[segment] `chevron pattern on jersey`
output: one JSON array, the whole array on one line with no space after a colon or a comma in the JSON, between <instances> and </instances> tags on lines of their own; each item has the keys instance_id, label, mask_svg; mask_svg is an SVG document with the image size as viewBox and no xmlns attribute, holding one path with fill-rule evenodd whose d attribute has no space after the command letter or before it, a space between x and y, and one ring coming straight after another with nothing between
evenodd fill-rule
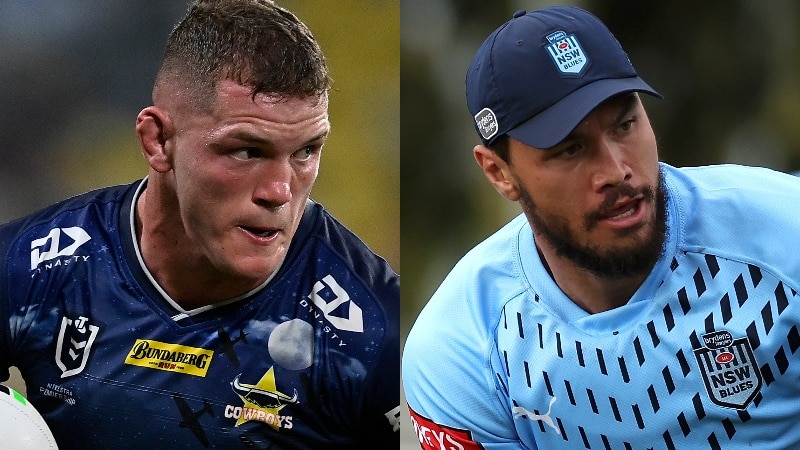
<instances>
[{"instance_id":1,"label":"chevron pattern on jersey","mask_svg":"<svg viewBox=\"0 0 800 450\"><path fill-rule=\"evenodd\" d=\"M583 331L581 322L566 325L546 309L547 299L524 296L508 302L497 331L497 384L507 400L520 433L531 433L544 448L627 449L686 449L689 442L706 441L709 449L723 449L736 440L742 424L751 422L767 428L769 417L760 409L763 402L778 403L791 392L796 396L800 369L796 363L799 342L797 293L774 275L756 266L707 254L679 252L670 265L671 270L646 306L628 304L612 314L600 313L585 320L618 320L618 330L600 335Z\"/></svg>"}]
</instances>

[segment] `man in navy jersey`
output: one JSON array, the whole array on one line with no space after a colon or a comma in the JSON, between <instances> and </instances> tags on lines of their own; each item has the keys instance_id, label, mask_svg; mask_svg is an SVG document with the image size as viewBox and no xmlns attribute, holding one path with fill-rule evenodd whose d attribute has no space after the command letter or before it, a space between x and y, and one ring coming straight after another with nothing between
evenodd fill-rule
<instances>
[{"instance_id":1,"label":"man in navy jersey","mask_svg":"<svg viewBox=\"0 0 800 450\"><path fill-rule=\"evenodd\" d=\"M62 449L223 448L284 449L354 449L397 448L399 441L399 277L389 264L309 196L319 169L321 151L330 130L328 111L329 78L323 53L306 25L292 13L268 0L197 0L170 34L153 89L153 104L139 112L135 128L149 171L145 178L129 185L105 188L71 198L0 227L0 379L8 379L10 366L16 366L25 380L28 398L44 417Z\"/></svg>"},{"instance_id":2,"label":"man in navy jersey","mask_svg":"<svg viewBox=\"0 0 800 450\"><path fill-rule=\"evenodd\" d=\"M800 214L795 206L800 194L798 177L766 169L729 165L678 169L658 160L656 139L639 95L661 96L640 78L615 37L598 18L579 8L558 6L518 13L488 36L476 54L466 76L466 99L481 143L473 148L473 156L492 186L505 199L519 203L522 213L467 253L448 274L414 322L404 348L402 370L404 389L414 429L423 449L799 449L800 379L800 257Z\"/></svg>"}]
</instances>

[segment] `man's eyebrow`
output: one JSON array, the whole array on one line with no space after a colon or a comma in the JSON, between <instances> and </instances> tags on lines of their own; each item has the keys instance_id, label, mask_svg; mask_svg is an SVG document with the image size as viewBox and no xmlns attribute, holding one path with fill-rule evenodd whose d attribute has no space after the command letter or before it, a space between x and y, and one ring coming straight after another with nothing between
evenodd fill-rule
<instances>
[{"instance_id":1,"label":"man's eyebrow","mask_svg":"<svg viewBox=\"0 0 800 450\"><path fill-rule=\"evenodd\" d=\"M312 138L307 141L306 141L305 145L309 145L318 141L326 139L329 134L330 130L326 130L319 133L319 134Z\"/></svg>"},{"instance_id":2,"label":"man's eyebrow","mask_svg":"<svg viewBox=\"0 0 800 450\"><path fill-rule=\"evenodd\" d=\"M231 135L232 138L253 144L266 145L272 145L273 141L267 138L246 131L240 130ZM329 130L325 130L305 142L302 146L310 145L326 138L329 134Z\"/></svg>"}]
</instances>

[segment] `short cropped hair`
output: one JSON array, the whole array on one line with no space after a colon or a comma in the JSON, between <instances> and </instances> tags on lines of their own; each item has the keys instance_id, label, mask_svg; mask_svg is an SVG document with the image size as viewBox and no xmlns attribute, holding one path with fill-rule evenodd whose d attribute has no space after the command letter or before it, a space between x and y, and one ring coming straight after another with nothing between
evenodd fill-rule
<instances>
[{"instance_id":1,"label":"short cropped hair","mask_svg":"<svg viewBox=\"0 0 800 450\"><path fill-rule=\"evenodd\" d=\"M320 97L330 89L330 82L326 61L319 45L306 25L291 12L277 5L272 0L196 0L190 6L187 14L170 33L153 89L154 99L161 88L167 86L177 86L189 93L190 101L199 108L210 108L215 98L213 94L219 81L227 79L253 89L253 97L261 93L283 98L306 97Z\"/></svg>"},{"instance_id":2,"label":"short cropped hair","mask_svg":"<svg viewBox=\"0 0 800 450\"><path fill-rule=\"evenodd\" d=\"M508 135L504 134L495 139L495 140L489 148L505 162L510 164L510 139Z\"/></svg>"}]
</instances>

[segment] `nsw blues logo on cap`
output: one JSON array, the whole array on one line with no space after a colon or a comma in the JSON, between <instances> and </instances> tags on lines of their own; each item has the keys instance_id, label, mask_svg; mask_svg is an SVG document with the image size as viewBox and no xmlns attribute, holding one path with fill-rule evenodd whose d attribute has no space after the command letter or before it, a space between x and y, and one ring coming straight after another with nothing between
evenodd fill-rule
<instances>
[{"instance_id":1,"label":"nsw blues logo on cap","mask_svg":"<svg viewBox=\"0 0 800 450\"><path fill-rule=\"evenodd\" d=\"M559 73L565 76L580 76L587 65L588 61L588 57L579 42L575 34L567 34L563 31L559 30L546 36L549 43L546 48Z\"/></svg>"},{"instance_id":2,"label":"nsw blues logo on cap","mask_svg":"<svg viewBox=\"0 0 800 450\"><path fill-rule=\"evenodd\" d=\"M499 125L495 114L490 108L484 108L474 116L477 127L483 139L488 140L496 134L499 128Z\"/></svg>"}]
</instances>

